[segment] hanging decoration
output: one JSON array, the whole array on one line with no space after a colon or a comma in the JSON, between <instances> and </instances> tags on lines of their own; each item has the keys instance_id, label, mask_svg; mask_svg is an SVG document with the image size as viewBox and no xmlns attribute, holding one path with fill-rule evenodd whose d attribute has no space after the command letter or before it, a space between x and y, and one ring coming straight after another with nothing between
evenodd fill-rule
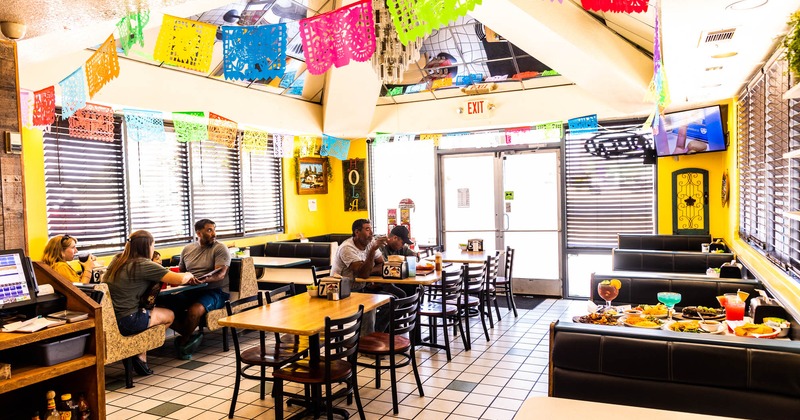
<instances>
[{"instance_id":1,"label":"hanging decoration","mask_svg":"<svg viewBox=\"0 0 800 420\"><path fill-rule=\"evenodd\" d=\"M505 143L509 145L512 144L524 144L528 142L522 139L527 137L531 130L530 127L522 127L518 128L511 128L505 130Z\"/></svg>"},{"instance_id":2,"label":"hanging decoration","mask_svg":"<svg viewBox=\"0 0 800 420\"><path fill-rule=\"evenodd\" d=\"M563 128L563 121L557 121L555 122L544 123L534 126L535 137L535 142L561 142L564 133Z\"/></svg>"},{"instance_id":3,"label":"hanging decoration","mask_svg":"<svg viewBox=\"0 0 800 420\"><path fill-rule=\"evenodd\" d=\"M204 112L173 112L173 123L175 132L177 135L177 140L181 142L188 142L203 141L208 138L208 124L205 118Z\"/></svg>"},{"instance_id":4,"label":"hanging decoration","mask_svg":"<svg viewBox=\"0 0 800 420\"><path fill-rule=\"evenodd\" d=\"M261 10L245 10L241 12L237 24L241 26L255 26L261 19L267 11L265 8Z\"/></svg>"},{"instance_id":5,"label":"hanging decoration","mask_svg":"<svg viewBox=\"0 0 800 420\"><path fill-rule=\"evenodd\" d=\"M23 127L29 128L33 126L34 104L34 99L35 97L34 92L24 89L20 89L19 93L20 105L20 116L21 122Z\"/></svg>"},{"instance_id":6,"label":"hanging decoration","mask_svg":"<svg viewBox=\"0 0 800 420\"><path fill-rule=\"evenodd\" d=\"M373 140L373 144L377 145L376 146L381 144L390 142L393 136L389 133L376 133L376 135L374 139Z\"/></svg>"},{"instance_id":7,"label":"hanging decoration","mask_svg":"<svg viewBox=\"0 0 800 420\"><path fill-rule=\"evenodd\" d=\"M114 112L112 108L107 106L91 103L86 103L86 105L72 114L68 119L69 127L69 135L73 137L99 141L114 142Z\"/></svg>"},{"instance_id":8,"label":"hanging decoration","mask_svg":"<svg viewBox=\"0 0 800 420\"><path fill-rule=\"evenodd\" d=\"M276 134L272 135L273 141L273 158L283 158L283 143L284 139L282 135Z\"/></svg>"},{"instance_id":9,"label":"hanging decoration","mask_svg":"<svg viewBox=\"0 0 800 420\"><path fill-rule=\"evenodd\" d=\"M654 32L654 45L653 56L654 70L653 77L648 87L648 97L656 104L658 113L662 114L664 110L671 102L666 76L662 60L661 51L661 36L660 25L661 9L659 0L656 5Z\"/></svg>"},{"instance_id":10,"label":"hanging decoration","mask_svg":"<svg viewBox=\"0 0 800 420\"><path fill-rule=\"evenodd\" d=\"M420 139L421 141L432 140L434 145L434 147L438 147L442 136L441 134L420 134Z\"/></svg>"},{"instance_id":11,"label":"hanging decoration","mask_svg":"<svg viewBox=\"0 0 800 420\"><path fill-rule=\"evenodd\" d=\"M459 18L464 16L476 6L481 4L483 0L388 0L387 5L400 40L405 46L418 38L423 38L435 30L440 28Z\"/></svg>"},{"instance_id":12,"label":"hanging decoration","mask_svg":"<svg viewBox=\"0 0 800 420\"><path fill-rule=\"evenodd\" d=\"M371 60L373 68L384 84L400 84L403 80L403 76L411 64L415 63L420 60L421 39L415 39L405 45L399 40L397 32L392 23L392 18L386 6L386 0L372 0L375 19L375 33L377 46Z\"/></svg>"},{"instance_id":13,"label":"hanging decoration","mask_svg":"<svg viewBox=\"0 0 800 420\"><path fill-rule=\"evenodd\" d=\"M342 161L347 160L350 146L350 140L333 137L334 136L323 135L322 144L320 150L320 156L331 156Z\"/></svg>"},{"instance_id":14,"label":"hanging decoration","mask_svg":"<svg viewBox=\"0 0 800 420\"><path fill-rule=\"evenodd\" d=\"M61 89L62 99L62 106L61 115L64 119L68 118L76 111L86 105L86 85L84 68L80 67L71 74L58 83Z\"/></svg>"},{"instance_id":15,"label":"hanging decoration","mask_svg":"<svg viewBox=\"0 0 800 420\"><path fill-rule=\"evenodd\" d=\"M317 138L313 136L300 136L300 152L299 157L306 157L318 155L318 152L316 144Z\"/></svg>"},{"instance_id":16,"label":"hanging decoration","mask_svg":"<svg viewBox=\"0 0 800 420\"><path fill-rule=\"evenodd\" d=\"M295 136L291 135L281 135L282 139L281 141L283 150L282 157L285 158L290 158L294 156L295 147L294 146Z\"/></svg>"},{"instance_id":17,"label":"hanging decoration","mask_svg":"<svg viewBox=\"0 0 800 420\"><path fill-rule=\"evenodd\" d=\"M568 126L571 134L586 133L596 132L598 128L597 116L598 115L594 114L581 117L573 118L568 120Z\"/></svg>"},{"instance_id":18,"label":"hanging decoration","mask_svg":"<svg viewBox=\"0 0 800 420\"><path fill-rule=\"evenodd\" d=\"M334 65L338 68L349 63L351 59L360 62L369 61L375 50L375 27L371 0L362 0L357 2L323 14L300 20L299 27L306 64L309 72L316 75L322 74Z\"/></svg>"},{"instance_id":19,"label":"hanging decoration","mask_svg":"<svg viewBox=\"0 0 800 420\"><path fill-rule=\"evenodd\" d=\"M361 159L342 160L342 171L344 179L343 187L344 197L344 211L367 211L366 179L365 172L365 160Z\"/></svg>"},{"instance_id":20,"label":"hanging decoration","mask_svg":"<svg viewBox=\"0 0 800 420\"><path fill-rule=\"evenodd\" d=\"M166 133L165 135L162 113L158 111L132 109L124 108L123 113L125 117L127 138L137 142L152 141L157 141L162 142L166 140Z\"/></svg>"},{"instance_id":21,"label":"hanging decoration","mask_svg":"<svg viewBox=\"0 0 800 420\"><path fill-rule=\"evenodd\" d=\"M246 128L242 137L241 146L243 151L259 154L266 154L268 149L269 133L265 131L252 128Z\"/></svg>"},{"instance_id":22,"label":"hanging decoration","mask_svg":"<svg viewBox=\"0 0 800 420\"><path fill-rule=\"evenodd\" d=\"M89 93L90 99L105 85L110 81L118 77L120 70L115 40L112 33L107 39L94 53L87 61L85 67Z\"/></svg>"},{"instance_id":23,"label":"hanging decoration","mask_svg":"<svg viewBox=\"0 0 800 420\"><path fill-rule=\"evenodd\" d=\"M436 79L432 81L430 89L432 91L437 89L446 87L454 85L453 84L453 79L449 77L445 77L445 78Z\"/></svg>"},{"instance_id":24,"label":"hanging decoration","mask_svg":"<svg viewBox=\"0 0 800 420\"><path fill-rule=\"evenodd\" d=\"M34 103L33 126L49 126L55 122L55 97L54 86L51 86L44 89L34 92Z\"/></svg>"},{"instance_id":25,"label":"hanging decoration","mask_svg":"<svg viewBox=\"0 0 800 420\"><path fill-rule=\"evenodd\" d=\"M210 112L208 122L208 140L224 145L229 148L235 147L238 131L238 124L234 121Z\"/></svg>"},{"instance_id":26,"label":"hanging decoration","mask_svg":"<svg viewBox=\"0 0 800 420\"><path fill-rule=\"evenodd\" d=\"M601 12L628 13L646 13L648 10L648 0L581 0L582 6L586 10Z\"/></svg>"},{"instance_id":27,"label":"hanging decoration","mask_svg":"<svg viewBox=\"0 0 800 420\"><path fill-rule=\"evenodd\" d=\"M217 27L210 24L180 18L168 15L164 15L161 27L153 55L155 60L162 61L167 64L205 73L209 72Z\"/></svg>"},{"instance_id":28,"label":"hanging decoration","mask_svg":"<svg viewBox=\"0 0 800 420\"><path fill-rule=\"evenodd\" d=\"M282 23L274 25L252 26L223 26L222 30L224 65L224 78L230 80L249 80L268 79L282 76L286 68L286 52L287 38L286 25Z\"/></svg>"},{"instance_id":29,"label":"hanging decoration","mask_svg":"<svg viewBox=\"0 0 800 420\"><path fill-rule=\"evenodd\" d=\"M126 57L132 46L138 43L142 48L144 45L144 37L143 32L145 27L149 21L149 10L140 10L136 12L130 12L117 23L117 27L121 47Z\"/></svg>"}]
</instances>

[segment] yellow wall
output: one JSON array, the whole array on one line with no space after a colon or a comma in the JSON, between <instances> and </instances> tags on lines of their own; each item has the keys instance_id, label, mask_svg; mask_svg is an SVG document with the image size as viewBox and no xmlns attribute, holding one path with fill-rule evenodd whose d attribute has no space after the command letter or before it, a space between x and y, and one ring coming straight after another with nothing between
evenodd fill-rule
<instances>
[{"instance_id":1,"label":"yellow wall","mask_svg":"<svg viewBox=\"0 0 800 420\"><path fill-rule=\"evenodd\" d=\"M368 211L345 212L341 160L330 158L334 178L329 182L327 194L297 196L293 159L283 159L285 218L286 233L224 241L227 245L248 246L273 241L297 238L300 233L306 236L311 236L329 233L349 233L352 221L358 218L368 218ZM23 129L23 155L26 197L28 251L30 256L36 260L40 259L48 239L45 194L43 151L43 135L39 129ZM348 158L366 159L367 144L365 139L352 140ZM164 257L179 254L183 246L158 249ZM309 212L308 199L317 199L317 212ZM110 256L100 258L107 264Z\"/></svg>"},{"instance_id":2,"label":"yellow wall","mask_svg":"<svg viewBox=\"0 0 800 420\"><path fill-rule=\"evenodd\" d=\"M731 213L727 207L722 207L721 196L722 177L725 170L729 170L729 175L735 172L735 165L731 166L731 161L735 162L736 152L735 143L732 138L726 152L700 153L702 154L659 158L657 166L658 194L657 200L658 206L658 234L673 234L672 199L672 173L678 170L688 168L700 168L708 171L709 181L709 221L710 233L712 237L723 237L729 244L731 239L729 228L732 219ZM735 134L735 113L732 102L725 102L728 106L728 128L730 139Z\"/></svg>"}]
</instances>

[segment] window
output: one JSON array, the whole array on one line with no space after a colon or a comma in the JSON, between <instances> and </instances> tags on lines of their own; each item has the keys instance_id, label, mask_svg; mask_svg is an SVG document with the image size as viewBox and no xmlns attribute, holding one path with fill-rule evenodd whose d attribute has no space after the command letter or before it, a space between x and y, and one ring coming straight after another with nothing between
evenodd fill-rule
<instances>
[{"instance_id":1,"label":"window","mask_svg":"<svg viewBox=\"0 0 800 420\"><path fill-rule=\"evenodd\" d=\"M216 223L216 232L219 237L232 237L243 232L243 217L241 203L238 148L229 148L224 145L210 141L190 142L192 200L193 220L210 219Z\"/></svg>"},{"instance_id":2,"label":"window","mask_svg":"<svg viewBox=\"0 0 800 420\"><path fill-rule=\"evenodd\" d=\"M142 229L147 230L155 237L156 245L189 241L194 235L193 225L188 211L190 199L189 192L188 150L187 144L178 142L172 126L166 126L166 140L162 142L144 142L128 141L126 146L128 166L128 189L130 197L131 231Z\"/></svg>"},{"instance_id":3,"label":"window","mask_svg":"<svg viewBox=\"0 0 800 420\"><path fill-rule=\"evenodd\" d=\"M119 118L115 118L114 142L107 142L74 138L69 135L68 121L59 118L44 135L44 163L46 203L48 219L48 232L50 236L68 234L80 240L80 248L98 253L121 249L127 236L124 168L123 151Z\"/></svg>"},{"instance_id":4,"label":"window","mask_svg":"<svg viewBox=\"0 0 800 420\"><path fill-rule=\"evenodd\" d=\"M787 67L782 51L777 51L759 74L740 95L738 119L740 188L739 229L740 237L762 253L777 266L800 275L800 221L787 217L787 213L800 211L800 158L784 158L785 153L800 150L800 123L796 120L800 112L800 101L796 99L785 100L781 97L789 89L789 79Z\"/></svg>"},{"instance_id":5,"label":"window","mask_svg":"<svg viewBox=\"0 0 800 420\"><path fill-rule=\"evenodd\" d=\"M244 210L244 230L246 234L264 233L271 233L283 231L283 192L281 159L273 156L274 143L270 142L269 149L264 152L248 151L242 151L242 179Z\"/></svg>"},{"instance_id":6,"label":"window","mask_svg":"<svg viewBox=\"0 0 800 420\"><path fill-rule=\"evenodd\" d=\"M567 249L611 249L617 245L617 233L653 233L655 229L655 176L654 165L643 164L641 157L627 158L605 158L592 155L585 150L585 141L598 133L588 133L574 134L566 135L565 171L567 242ZM632 122L626 123L603 124L605 131L637 131L641 126L641 122Z\"/></svg>"}]
</instances>

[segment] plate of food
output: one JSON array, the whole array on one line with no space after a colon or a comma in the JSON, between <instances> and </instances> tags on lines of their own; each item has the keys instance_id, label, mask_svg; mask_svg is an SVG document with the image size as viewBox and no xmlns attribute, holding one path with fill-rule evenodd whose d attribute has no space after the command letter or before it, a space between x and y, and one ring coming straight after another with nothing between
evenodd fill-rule
<instances>
[{"instance_id":1,"label":"plate of food","mask_svg":"<svg viewBox=\"0 0 800 420\"><path fill-rule=\"evenodd\" d=\"M755 324L747 322L734 328L734 334L741 337L762 338L772 339L778 336L781 330L780 328L772 327L765 324Z\"/></svg>"},{"instance_id":2,"label":"plate of food","mask_svg":"<svg viewBox=\"0 0 800 420\"><path fill-rule=\"evenodd\" d=\"M637 316L628 316L621 319L620 322L624 325L630 327L642 328L651 329L660 329L664 323L664 322L657 318L652 316Z\"/></svg>"},{"instance_id":3,"label":"plate of food","mask_svg":"<svg viewBox=\"0 0 800 420\"><path fill-rule=\"evenodd\" d=\"M691 333L706 333L719 334L724 332L724 328L719 328L720 324L718 323L712 327L702 328L699 321L695 320L679 320L677 321L669 321L664 324L663 329L669 331Z\"/></svg>"},{"instance_id":4,"label":"plate of food","mask_svg":"<svg viewBox=\"0 0 800 420\"><path fill-rule=\"evenodd\" d=\"M716 320L725 318L725 312L724 308L717 308L701 306L686 306L681 312L680 316L685 319L698 320L702 319L709 320Z\"/></svg>"},{"instance_id":5,"label":"plate of food","mask_svg":"<svg viewBox=\"0 0 800 420\"><path fill-rule=\"evenodd\" d=\"M434 266L431 262L422 261L418 262L416 266L416 273L419 274L423 275L428 274L434 271Z\"/></svg>"},{"instance_id":6,"label":"plate of food","mask_svg":"<svg viewBox=\"0 0 800 420\"><path fill-rule=\"evenodd\" d=\"M591 313L587 315L581 316L577 316L573 317L573 322L580 323L584 323L600 325L608 325L617 326L619 321L619 315L615 313L614 314L610 313Z\"/></svg>"},{"instance_id":7,"label":"plate of food","mask_svg":"<svg viewBox=\"0 0 800 420\"><path fill-rule=\"evenodd\" d=\"M631 309L641 311L642 315L646 317L650 316L656 318L666 318L668 315L668 308L664 305L660 303L656 305L651 305L645 304L634 307Z\"/></svg>"}]
</instances>

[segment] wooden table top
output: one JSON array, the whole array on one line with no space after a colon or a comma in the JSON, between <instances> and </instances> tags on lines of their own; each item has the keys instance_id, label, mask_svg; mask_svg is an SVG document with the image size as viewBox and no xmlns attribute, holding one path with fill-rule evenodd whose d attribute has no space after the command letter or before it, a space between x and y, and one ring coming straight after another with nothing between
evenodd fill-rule
<instances>
[{"instance_id":1,"label":"wooden table top","mask_svg":"<svg viewBox=\"0 0 800 420\"><path fill-rule=\"evenodd\" d=\"M292 267L303 264L309 263L312 261L308 258L300 258L278 257L273 257L267 256L265 257L252 257L254 266L258 268L281 268Z\"/></svg>"},{"instance_id":2,"label":"wooden table top","mask_svg":"<svg viewBox=\"0 0 800 420\"><path fill-rule=\"evenodd\" d=\"M593 417L599 414L613 418L645 419L652 420L680 420L723 419L728 417L722 417L690 413L647 408L569 399L550 397L531 397L526 400L515 415L515 419L549 418L570 419L584 419Z\"/></svg>"},{"instance_id":3,"label":"wooden table top","mask_svg":"<svg viewBox=\"0 0 800 420\"><path fill-rule=\"evenodd\" d=\"M428 286L441 280L442 275L441 271L436 273L435 271L425 275L419 275L415 277L410 277L403 279L385 279L381 276L372 276L368 278L356 278L355 281L359 283L369 283L367 282L378 283L403 284L420 285Z\"/></svg>"},{"instance_id":4,"label":"wooden table top","mask_svg":"<svg viewBox=\"0 0 800 420\"><path fill-rule=\"evenodd\" d=\"M488 250L476 252L455 250L457 251L450 251L442 252L442 261L445 263L458 263L477 264L485 262L488 256L495 256L495 250ZM425 257L426 260L431 261L435 261L435 256Z\"/></svg>"},{"instance_id":5,"label":"wooden table top","mask_svg":"<svg viewBox=\"0 0 800 420\"><path fill-rule=\"evenodd\" d=\"M324 298L312 297L307 293L302 293L280 301L220 319L219 324L225 326L307 336L318 334L324 330L326 316L334 319L346 317L355 313L360 305L364 305L364 311L368 312L389 301L390 295L358 293L354 292L347 298L336 301L330 301Z\"/></svg>"}]
</instances>

